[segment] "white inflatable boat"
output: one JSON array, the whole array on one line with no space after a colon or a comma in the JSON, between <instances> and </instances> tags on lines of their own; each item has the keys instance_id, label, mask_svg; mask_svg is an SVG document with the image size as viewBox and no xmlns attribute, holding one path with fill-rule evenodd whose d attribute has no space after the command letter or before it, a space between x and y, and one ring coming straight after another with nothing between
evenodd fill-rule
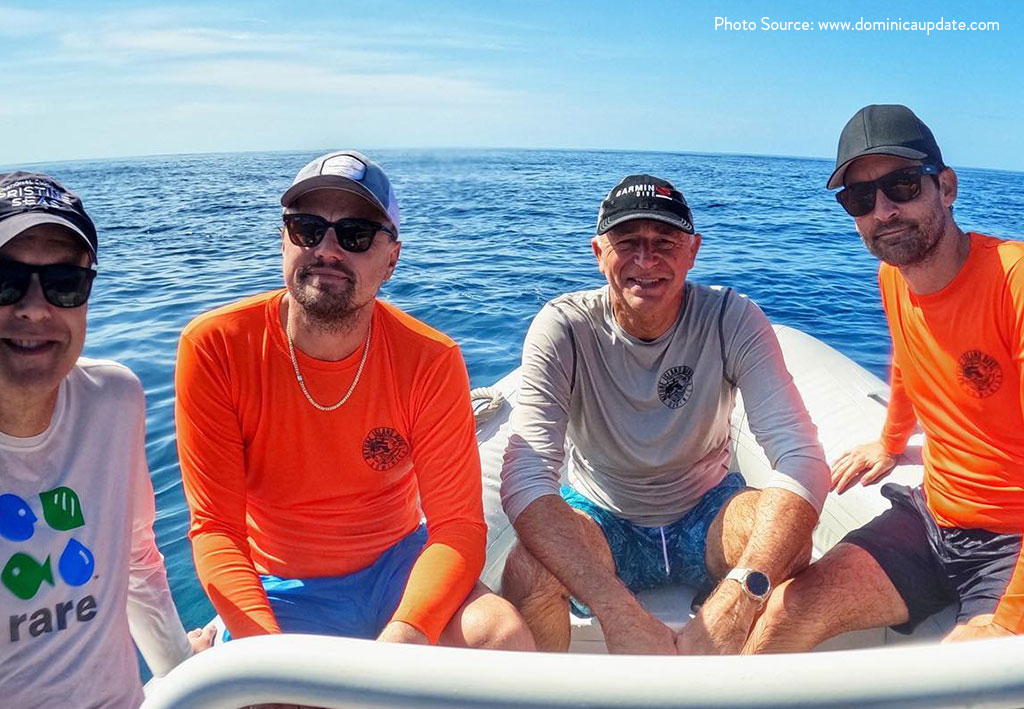
<instances>
[{"instance_id":1,"label":"white inflatable boat","mask_svg":"<svg viewBox=\"0 0 1024 709\"><path fill-rule=\"evenodd\" d=\"M511 653L384 645L366 641L298 635L251 638L232 642L190 660L147 689L146 708L196 707L226 709L261 702L283 702L321 707L828 707L846 706L877 707L1024 707L1024 636L948 646L935 643L952 625L952 608L925 622L911 637L883 629L851 633L831 640L814 653L750 657L628 657L607 655L597 621L573 619L571 654ZM830 460L849 447L878 437L884 418L889 388L875 376L825 344L795 329L775 326L786 361L815 423ZM499 472L519 380L517 370L477 396L477 433L484 473L484 503L489 530L483 582L498 589L504 561L516 535L499 505ZM857 486L840 496L830 494L813 538L816 557L889 506L876 487ZM747 426L741 400L733 412L733 466L755 487L767 480L771 468ZM681 627L691 616L692 589L676 587L641 594L643 604L671 627ZM921 481L920 433L889 480L913 485Z\"/></svg>"}]
</instances>

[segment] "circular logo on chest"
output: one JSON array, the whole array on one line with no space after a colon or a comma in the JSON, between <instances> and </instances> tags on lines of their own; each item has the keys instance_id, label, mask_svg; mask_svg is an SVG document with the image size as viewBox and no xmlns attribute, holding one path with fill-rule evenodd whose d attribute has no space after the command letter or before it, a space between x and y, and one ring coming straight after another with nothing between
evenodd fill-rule
<instances>
[{"instance_id":1,"label":"circular logo on chest","mask_svg":"<svg viewBox=\"0 0 1024 709\"><path fill-rule=\"evenodd\" d=\"M689 399L692 393L693 385L692 380L693 370L686 366L676 366L665 371L661 376L658 383L658 394L661 401L668 407L672 409L677 409L683 406Z\"/></svg>"},{"instance_id":2,"label":"circular logo on chest","mask_svg":"<svg viewBox=\"0 0 1024 709\"><path fill-rule=\"evenodd\" d=\"M980 398L985 398L995 393L1002 384L1003 376L1001 366L995 358L979 350L971 350L962 354L957 363L957 379L962 388L971 395Z\"/></svg>"},{"instance_id":3,"label":"circular logo on chest","mask_svg":"<svg viewBox=\"0 0 1024 709\"><path fill-rule=\"evenodd\" d=\"M388 427L373 428L364 440L362 446L362 454L368 465L378 471L385 471L392 468L404 459L410 453L410 447L408 443L395 429Z\"/></svg>"}]
</instances>

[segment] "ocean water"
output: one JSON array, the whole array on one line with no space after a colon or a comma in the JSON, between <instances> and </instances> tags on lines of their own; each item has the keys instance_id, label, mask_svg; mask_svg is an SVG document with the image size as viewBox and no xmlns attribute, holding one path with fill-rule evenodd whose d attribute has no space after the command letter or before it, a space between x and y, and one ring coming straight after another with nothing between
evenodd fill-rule
<instances>
[{"instance_id":1,"label":"ocean water","mask_svg":"<svg viewBox=\"0 0 1024 709\"><path fill-rule=\"evenodd\" d=\"M391 177L402 208L402 253L398 268L381 295L461 343L474 387L491 384L517 365L526 328L541 305L560 293L602 285L590 246L598 205L608 190L625 174L647 172L672 180L688 198L703 242L691 280L735 287L755 300L772 320L810 332L885 379L889 342L876 288L877 262L864 249L850 220L823 186L833 166L824 160L723 155L573 151L372 151ZM157 538L166 558L173 595L187 628L202 625L214 613L197 581L186 534L188 522L174 442L173 371L177 336L190 318L222 304L281 285L278 199L300 167L318 154L277 152L175 156L37 165L30 168L51 173L82 196L100 231L100 269L90 306L86 355L114 359L129 365L142 379L148 399L148 457L157 498ZM962 228L1024 239L1024 174L962 168L956 218Z\"/></svg>"}]
</instances>

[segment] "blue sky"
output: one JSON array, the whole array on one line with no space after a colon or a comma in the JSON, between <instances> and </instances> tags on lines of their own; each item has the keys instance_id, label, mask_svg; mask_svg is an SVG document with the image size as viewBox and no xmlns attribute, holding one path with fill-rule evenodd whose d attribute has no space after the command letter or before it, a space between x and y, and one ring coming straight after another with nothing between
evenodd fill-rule
<instances>
[{"instance_id":1,"label":"blue sky","mask_svg":"<svg viewBox=\"0 0 1024 709\"><path fill-rule=\"evenodd\" d=\"M1024 94L1021 84L1024 2L690 2L536 2L374 1L181 3L85 2L10 3L0 2L0 164L166 153L358 147L541 147L716 152L832 157L841 125L863 104L893 102L907 103L932 127L950 164L1024 171ZM762 16L775 21L939 20L998 21L999 31L884 32L878 31L773 31L759 28ZM755 31L715 29L715 17L755 22Z\"/></svg>"}]
</instances>

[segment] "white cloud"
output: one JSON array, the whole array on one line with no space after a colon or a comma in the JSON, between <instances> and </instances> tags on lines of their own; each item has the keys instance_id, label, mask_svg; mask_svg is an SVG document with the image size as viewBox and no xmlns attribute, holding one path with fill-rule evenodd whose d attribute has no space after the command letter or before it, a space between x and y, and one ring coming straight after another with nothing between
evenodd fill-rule
<instances>
[{"instance_id":1,"label":"white cloud","mask_svg":"<svg viewBox=\"0 0 1024 709\"><path fill-rule=\"evenodd\" d=\"M356 102L365 102L383 105L430 105L463 103L488 104L510 102L518 96L517 92L492 88L473 79L408 72L352 72L341 69L333 70L319 64L279 61L229 59L178 64L151 78L169 84L215 87L234 92L257 92L267 95L337 96Z\"/></svg>"},{"instance_id":2,"label":"white cloud","mask_svg":"<svg viewBox=\"0 0 1024 709\"><path fill-rule=\"evenodd\" d=\"M118 30L98 33L94 32L71 32L63 34L60 38L61 46L75 52L85 50L102 54L153 54L177 56L259 50L263 48L256 35L245 32L235 32L206 28L174 28L168 29Z\"/></svg>"}]
</instances>

